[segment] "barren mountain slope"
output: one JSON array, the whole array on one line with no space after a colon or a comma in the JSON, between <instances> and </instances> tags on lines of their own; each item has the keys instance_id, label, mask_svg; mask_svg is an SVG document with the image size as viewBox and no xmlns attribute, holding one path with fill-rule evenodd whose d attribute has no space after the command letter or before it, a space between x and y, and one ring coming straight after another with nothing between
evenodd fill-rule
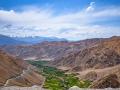
<instances>
[{"instance_id":1,"label":"barren mountain slope","mask_svg":"<svg viewBox=\"0 0 120 90\"><path fill-rule=\"evenodd\" d=\"M98 89L107 88L120 88L120 81L119 83L118 78L116 74L110 74L108 75L107 75L96 81L92 83L93 84L89 87L92 88L98 88L96 89L100 88Z\"/></svg>"},{"instance_id":2,"label":"barren mountain slope","mask_svg":"<svg viewBox=\"0 0 120 90\"><path fill-rule=\"evenodd\" d=\"M26 63L25 61L12 57L9 55L0 50L0 86L27 86L38 85L42 85L42 84L44 80L43 76L41 76L41 75L37 73L37 69L34 67Z\"/></svg>"},{"instance_id":3,"label":"barren mountain slope","mask_svg":"<svg viewBox=\"0 0 120 90\"><path fill-rule=\"evenodd\" d=\"M38 44L29 46L27 45L23 45L19 46L13 45L0 46L3 49L10 54L15 55L13 56L17 56L24 59L40 59L55 60L62 57L63 56L67 55L72 52L76 52L80 50L90 46L90 47L102 41L104 39L86 39L88 40L84 40L76 42L58 41L60 42L45 42Z\"/></svg>"},{"instance_id":4,"label":"barren mountain slope","mask_svg":"<svg viewBox=\"0 0 120 90\"><path fill-rule=\"evenodd\" d=\"M58 66L72 67L73 71L79 71L84 70L90 68L103 68L113 66L120 64L120 37L113 37L111 38L106 40L101 42L102 43L97 44L92 47L87 48L79 51L80 52L75 53L77 52L74 53L74 52L68 55L69 56L64 56L60 59L54 61L53 64L53 65Z\"/></svg>"},{"instance_id":5,"label":"barren mountain slope","mask_svg":"<svg viewBox=\"0 0 120 90\"><path fill-rule=\"evenodd\" d=\"M79 74L78 77L83 79L92 81L97 80L103 77L104 76L111 74L115 74L119 77L118 78L120 82L120 64L115 66L114 66L101 69L89 69L82 71L76 72Z\"/></svg>"}]
</instances>

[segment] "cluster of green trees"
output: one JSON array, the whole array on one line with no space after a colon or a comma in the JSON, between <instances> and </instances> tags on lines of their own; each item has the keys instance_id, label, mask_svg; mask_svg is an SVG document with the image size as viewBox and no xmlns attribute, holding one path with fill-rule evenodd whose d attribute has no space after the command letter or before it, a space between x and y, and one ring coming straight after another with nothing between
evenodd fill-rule
<instances>
[{"instance_id":1,"label":"cluster of green trees","mask_svg":"<svg viewBox=\"0 0 120 90\"><path fill-rule=\"evenodd\" d=\"M47 62L45 61L29 61L29 63L39 68L40 72L41 73L46 77L45 84L44 82L43 88L46 88L50 90L67 90L71 87L73 86L77 86L81 88L87 88L91 83L90 81L86 80L82 81L84 80L79 80L78 76L77 78L75 74L64 74L66 73L62 71L57 69L54 67L47 66Z\"/></svg>"}]
</instances>

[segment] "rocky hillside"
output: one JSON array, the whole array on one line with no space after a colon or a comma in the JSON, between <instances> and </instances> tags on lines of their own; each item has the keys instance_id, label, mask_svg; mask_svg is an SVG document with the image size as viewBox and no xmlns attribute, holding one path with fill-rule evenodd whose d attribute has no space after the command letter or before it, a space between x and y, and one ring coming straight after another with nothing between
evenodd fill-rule
<instances>
[{"instance_id":1,"label":"rocky hillside","mask_svg":"<svg viewBox=\"0 0 120 90\"><path fill-rule=\"evenodd\" d=\"M118 78L116 74L110 74L94 82L93 83L90 87L91 88L98 88L96 89L100 88L98 89L103 88L109 88L107 87L112 88L120 88L120 81L119 83Z\"/></svg>"},{"instance_id":2,"label":"rocky hillside","mask_svg":"<svg viewBox=\"0 0 120 90\"><path fill-rule=\"evenodd\" d=\"M104 39L98 39L94 38L96 39L90 39L74 42L61 41L57 42L44 42L39 44L33 45L18 45L20 46L16 45L18 46L14 45L8 45L0 46L3 49L10 54L11 54L18 57L25 59L40 59L51 60L55 60L62 57L63 56L69 55L70 53L77 52L80 50L81 50L87 47L90 47L102 41Z\"/></svg>"},{"instance_id":3,"label":"rocky hillside","mask_svg":"<svg viewBox=\"0 0 120 90\"><path fill-rule=\"evenodd\" d=\"M0 86L27 86L38 85L42 85L42 84L44 80L43 76L39 74L38 73L36 68L31 65L28 64L24 61L13 57L7 54L0 50Z\"/></svg>"},{"instance_id":4,"label":"rocky hillside","mask_svg":"<svg viewBox=\"0 0 120 90\"><path fill-rule=\"evenodd\" d=\"M81 71L89 68L93 68L97 69L104 68L117 65L120 64L120 37L113 37L108 39L104 41L103 41L98 44L94 45L91 47L89 47L79 51L79 52L72 53L67 56L64 56L60 59L54 61L53 64L53 65L58 66L69 67L73 67L71 68L75 71Z\"/></svg>"}]
</instances>

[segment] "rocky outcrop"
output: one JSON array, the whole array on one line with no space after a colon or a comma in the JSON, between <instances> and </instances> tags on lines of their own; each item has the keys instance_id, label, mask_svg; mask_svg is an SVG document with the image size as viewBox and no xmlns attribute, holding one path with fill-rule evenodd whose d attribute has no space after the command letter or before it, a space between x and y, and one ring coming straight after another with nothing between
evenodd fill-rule
<instances>
[{"instance_id":1,"label":"rocky outcrop","mask_svg":"<svg viewBox=\"0 0 120 90\"><path fill-rule=\"evenodd\" d=\"M97 73L95 71L92 71L88 72L85 76L84 74L84 79L92 81L95 81L98 77Z\"/></svg>"},{"instance_id":2,"label":"rocky outcrop","mask_svg":"<svg viewBox=\"0 0 120 90\"><path fill-rule=\"evenodd\" d=\"M0 50L0 86L27 86L38 85L42 85L42 84L44 81L44 77L38 73L36 68L28 64L24 61L20 59L13 57L7 54Z\"/></svg>"},{"instance_id":3,"label":"rocky outcrop","mask_svg":"<svg viewBox=\"0 0 120 90\"><path fill-rule=\"evenodd\" d=\"M90 87L91 88L98 88L96 89L100 88L98 89L105 88L120 88L120 81L119 83L118 78L116 74L112 74L108 75L94 82L93 83Z\"/></svg>"}]
</instances>

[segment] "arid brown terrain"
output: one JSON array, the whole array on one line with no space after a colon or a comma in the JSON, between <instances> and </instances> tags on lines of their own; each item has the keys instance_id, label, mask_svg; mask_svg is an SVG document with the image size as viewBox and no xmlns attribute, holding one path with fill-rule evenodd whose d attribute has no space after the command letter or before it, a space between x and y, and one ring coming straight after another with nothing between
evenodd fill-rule
<instances>
[{"instance_id":1,"label":"arid brown terrain","mask_svg":"<svg viewBox=\"0 0 120 90\"><path fill-rule=\"evenodd\" d=\"M44 59L52 61L48 64L50 65L60 69L66 71L66 73L76 73L79 78L85 80L89 80L93 82L92 86L97 86L94 88L106 88L111 86L100 86L100 84L95 82L99 82L99 80L101 84L103 80L103 84L104 83L106 78L103 78L110 75L116 75L117 79L111 78L111 82L118 82L116 88L120 87L119 86L120 78L120 37L118 36L114 36L114 37L102 39L90 39L74 42L66 42L68 41L60 42L44 42L39 44L33 45L8 45L0 46L4 51L11 55L25 59L42 60ZM15 81L13 80L8 81L12 83L13 82L19 82L19 81L23 83L24 80L20 78L18 79L16 79L15 77ZM26 79L32 78L32 77L27 74L24 78ZM36 75L36 73L31 73L34 75ZM34 79L36 84L36 82L37 80ZM33 81L29 84L30 86Z\"/></svg>"},{"instance_id":2,"label":"arid brown terrain","mask_svg":"<svg viewBox=\"0 0 120 90\"><path fill-rule=\"evenodd\" d=\"M38 74L37 69L31 65L28 64L24 61L20 59L18 59L9 55L4 52L0 50L0 86L29 86L38 85L42 85L44 81L44 77L42 75Z\"/></svg>"},{"instance_id":3,"label":"arid brown terrain","mask_svg":"<svg viewBox=\"0 0 120 90\"><path fill-rule=\"evenodd\" d=\"M73 54L66 56L68 57L62 57L61 59L57 60L52 63L54 65L60 69L68 68L66 70L69 72L76 72L78 75L78 77L84 79L89 80L94 82L95 80L95 83L93 83L93 88L103 88L112 87L112 83L116 82L118 86L115 87L119 87L120 85L120 53L120 37L111 37L113 38L106 39L106 40L99 43L91 47L81 50L80 51L76 53L71 53ZM112 79L112 76L110 80L111 84L111 87L110 85L109 87L110 83L104 80L107 78L102 78L106 76L106 75L110 75L112 74L116 75L117 79ZM103 87L100 83L99 85L99 80L103 85ZM102 82L103 80L103 84ZM108 87L107 85L108 83ZM109 82L109 79L108 80Z\"/></svg>"},{"instance_id":4,"label":"arid brown terrain","mask_svg":"<svg viewBox=\"0 0 120 90\"><path fill-rule=\"evenodd\" d=\"M74 42L63 41L55 42L45 42L33 45L4 45L2 46L1 44L0 48L7 52L8 53L15 56L25 59L34 59L55 60L62 57L62 56L69 55L71 53L76 52L87 47L90 47L102 41L103 40L105 39L100 39L94 38L96 39L90 39Z\"/></svg>"},{"instance_id":5,"label":"arid brown terrain","mask_svg":"<svg viewBox=\"0 0 120 90\"><path fill-rule=\"evenodd\" d=\"M100 69L113 66L120 64L120 37L113 37L109 39L108 39L97 44L90 47L88 47L82 50L79 50L79 52L74 52L68 55L69 56L64 56L60 59L56 60L54 60L53 64L57 66L61 66L70 67L72 66L73 71L80 71L90 68Z\"/></svg>"},{"instance_id":6,"label":"arid brown terrain","mask_svg":"<svg viewBox=\"0 0 120 90\"><path fill-rule=\"evenodd\" d=\"M120 81L119 83L118 78L116 74L110 74L106 76L105 76L102 78L94 82L90 87L91 88L108 88L109 87L114 88L118 87L116 88L120 88Z\"/></svg>"}]
</instances>

